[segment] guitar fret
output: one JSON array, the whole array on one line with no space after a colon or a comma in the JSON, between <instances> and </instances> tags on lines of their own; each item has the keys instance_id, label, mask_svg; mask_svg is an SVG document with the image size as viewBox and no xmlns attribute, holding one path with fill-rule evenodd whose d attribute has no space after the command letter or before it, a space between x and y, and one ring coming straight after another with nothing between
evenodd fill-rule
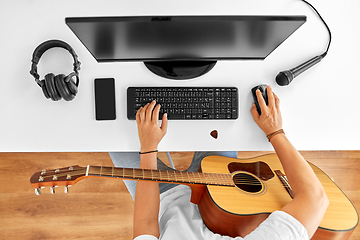
<instances>
[{"instance_id":1,"label":"guitar fret","mask_svg":"<svg viewBox=\"0 0 360 240\"><path fill-rule=\"evenodd\" d=\"M206 184L208 184L208 180L209 178L208 174L204 174L204 179Z\"/></svg>"},{"instance_id":2,"label":"guitar fret","mask_svg":"<svg viewBox=\"0 0 360 240\"><path fill-rule=\"evenodd\" d=\"M217 185L216 174L211 174L211 178L212 184Z\"/></svg>"},{"instance_id":3,"label":"guitar fret","mask_svg":"<svg viewBox=\"0 0 360 240\"><path fill-rule=\"evenodd\" d=\"M196 182L196 178L194 172L192 172L194 179L195 184Z\"/></svg>"},{"instance_id":4,"label":"guitar fret","mask_svg":"<svg viewBox=\"0 0 360 240\"><path fill-rule=\"evenodd\" d=\"M225 184L223 182L222 179L222 178L220 174L217 174L217 177L219 181L219 184L220 186Z\"/></svg>"},{"instance_id":5,"label":"guitar fret","mask_svg":"<svg viewBox=\"0 0 360 240\"><path fill-rule=\"evenodd\" d=\"M229 176L225 179L227 184L231 184L232 185L233 184L232 179L232 178L233 177Z\"/></svg>"},{"instance_id":6,"label":"guitar fret","mask_svg":"<svg viewBox=\"0 0 360 240\"><path fill-rule=\"evenodd\" d=\"M225 182L223 180L222 174L219 174L220 182L221 180L222 185L225 185Z\"/></svg>"},{"instance_id":7,"label":"guitar fret","mask_svg":"<svg viewBox=\"0 0 360 240\"><path fill-rule=\"evenodd\" d=\"M213 184L214 182L214 174L210 173L212 174L209 174L209 178L210 184Z\"/></svg>"},{"instance_id":8,"label":"guitar fret","mask_svg":"<svg viewBox=\"0 0 360 240\"><path fill-rule=\"evenodd\" d=\"M201 184L202 182L203 184L203 177L201 176L197 173L196 176L197 174L197 178Z\"/></svg>"},{"instance_id":9,"label":"guitar fret","mask_svg":"<svg viewBox=\"0 0 360 240\"><path fill-rule=\"evenodd\" d=\"M183 176L181 170L180 173L182 182L184 182Z\"/></svg>"},{"instance_id":10,"label":"guitar fret","mask_svg":"<svg viewBox=\"0 0 360 240\"><path fill-rule=\"evenodd\" d=\"M219 177L221 184L222 185L224 185L225 184L223 180L222 174L220 174Z\"/></svg>"},{"instance_id":11,"label":"guitar fret","mask_svg":"<svg viewBox=\"0 0 360 240\"><path fill-rule=\"evenodd\" d=\"M219 181L219 175L218 174L214 174L216 175L214 176L216 185L221 185L221 181Z\"/></svg>"},{"instance_id":12,"label":"guitar fret","mask_svg":"<svg viewBox=\"0 0 360 240\"><path fill-rule=\"evenodd\" d=\"M221 178L220 180L219 174L216 174L216 180L217 178L216 182L217 180L217 185L222 185Z\"/></svg>"},{"instance_id":13,"label":"guitar fret","mask_svg":"<svg viewBox=\"0 0 360 240\"><path fill-rule=\"evenodd\" d=\"M228 177L228 181L230 184L234 184L231 176Z\"/></svg>"},{"instance_id":14,"label":"guitar fret","mask_svg":"<svg viewBox=\"0 0 360 240\"><path fill-rule=\"evenodd\" d=\"M186 172L187 176L187 179L189 183L190 181L190 177L188 172Z\"/></svg>"},{"instance_id":15,"label":"guitar fret","mask_svg":"<svg viewBox=\"0 0 360 240\"><path fill-rule=\"evenodd\" d=\"M207 185L208 183L208 174L204 174L205 182Z\"/></svg>"},{"instance_id":16,"label":"guitar fret","mask_svg":"<svg viewBox=\"0 0 360 240\"><path fill-rule=\"evenodd\" d=\"M153 170L154 179L156 179L156 181L161 181L161 174L160 176L161 172L160 170L155 170L154 172Z\"/></svg>"},{"instance_id":17,"label":"guitar fret","mask_svg":"<svg viewBox=\"0 0 360 240\"><path fill-rule=\"evenodd\" d=\"M197 174L197 179L198 179L200 183L203 183L203 177L201 177L197 172L196 176Z\"/></svg>"},{"instance_id":18,"label":"guitar fret","mask_svg":"<svg viewBox=\"0 0 360 240\"><path fill-rule=\"evenodd\" d=\"M212 184L216 183L215 180L215 175L213 174L211 174L209 175L210 179L210 183Z\"/></svg>"},{"instance_id":19,"label":"guitar fret","mask_svg":"<svg viewBox=\"0 0 360 240\"><path fill-rule=\"evenodd\" d=\"M221 175L222 180L225 185L229 184L228 183L227 178L225 176Z\"/></svg>"},{"instance_id":20,"label":"guitar fret","mask_svg":"<svg viewBox=\"0 0 360 240\"><path fill-rule=\"evenodd\" d=\"M229 175L225 178L225 182L228 184L233 185L232 179L231 175Z\"/></svg>"}]
</instances>

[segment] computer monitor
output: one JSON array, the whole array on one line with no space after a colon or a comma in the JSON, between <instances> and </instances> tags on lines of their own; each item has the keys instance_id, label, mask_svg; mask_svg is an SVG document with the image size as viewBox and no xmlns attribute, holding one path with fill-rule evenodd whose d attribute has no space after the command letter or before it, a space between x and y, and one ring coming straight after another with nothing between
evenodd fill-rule
<instances>
[{"instance_id":1,"label":"computer monitor","mask_svg":"<svg viewBox=\"0 0 360 240\"><path fill-rule=\"evenodd\" d=\"M306 20L306 16L137 16L133 17L69 17L65 19L66 23L74 33L94 57L99 62L128 61L142 61L154 73L165 78L181 80L198 77L212 69L218 60L263 60L303 24Z\"/></svg>"}]
</instances>

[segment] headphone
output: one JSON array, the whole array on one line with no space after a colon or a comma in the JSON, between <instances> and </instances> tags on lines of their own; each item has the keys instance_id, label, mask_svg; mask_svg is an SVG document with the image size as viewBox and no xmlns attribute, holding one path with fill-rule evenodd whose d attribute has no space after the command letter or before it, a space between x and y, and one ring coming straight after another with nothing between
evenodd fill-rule
<instances>
[{"instance_id":1,"label":"headphone","mask_svg":"<svg viewBox=\"0 0 360 240\"><path fill-rule=\"evenodd\" d=\"M78 57L72 47L67 43L60 40L49 40L40 44L34 51L32 57L32 63L30 73L35 79L36 83L41 87L44 94L47 99L51 98L53 101L57 101L63 99L67 101L70 101L74 99L78 91L79 79L80 62L78 59ZM64 48L69 51L72 56L74 60L74 71L68 75L60 74L55 76L55 74L51 73L46 74L43 80L38 80L41 78L37 72L37 65L42 55L48 50L56 47ZM76 77L76 81L72 80Z\"/></svg>"}]
</instances>

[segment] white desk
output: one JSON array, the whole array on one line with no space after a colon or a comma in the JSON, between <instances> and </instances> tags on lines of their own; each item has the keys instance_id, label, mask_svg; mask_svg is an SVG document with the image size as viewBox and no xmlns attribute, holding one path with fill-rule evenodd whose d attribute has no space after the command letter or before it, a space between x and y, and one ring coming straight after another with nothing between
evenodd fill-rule
<instances>
[{"instance_id":1,"label":"white desk","mask_svg":"<svg viewBox=\"0 0 360 240\"><path fill-rule=\"evenodd\" d=\"M300 150L360 150L360 117L359 97L360 81L358 72L360 65L360 13L360 0L336 1L311 0L326 20L333 33L333 42L327 57L315 67L299 76L287 87L279 87L274 80L278 72L291 68L323 52L328 40L328 35L325 28L312 10L299 0L259 0L255 1L241 0L216 1L212 0L183 0L179 1L157 0L69 1L22 1L0 1L0 64L1 68L0 89L0 151L139 151L136 122L127 120L126 115L126 90L128 86L235 86L239 88L240 108L240 117L235 121L170 121L167 134L158 147L162 151L229 150L272 150L271 146L262 132L253 121L250 111L252 100L250 90L253 86L263 83L270 84L280 99L285 132L294 145ZM307 22L268 57L263 61L221 61L208 73L196 79L188 81L172 81L161 78L149 72L142 63L97 63L64 22L66 17L101 16L140 16L142 15L307 15ZM45 98L29 72L32 53L37 45L48 39L60 39L69 43L75 50L81 62L79 93L73 102L54 102ZM116 107L117 119L113 121L95 121L93 79L100 77L113 77L116 81ZM72 70L72 57L63 49L53 49L44 54L38 66L39 73L42 78L49 72L69 74ZM219 130L219 137L216 141L210 136L210 132L215 129Z\"/></svg>"}]
</instances>

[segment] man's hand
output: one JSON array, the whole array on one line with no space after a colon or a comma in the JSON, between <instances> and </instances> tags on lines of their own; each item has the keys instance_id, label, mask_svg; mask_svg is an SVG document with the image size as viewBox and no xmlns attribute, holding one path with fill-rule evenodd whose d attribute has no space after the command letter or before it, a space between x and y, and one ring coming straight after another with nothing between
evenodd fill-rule
<instances>
[{"instance_id":1,"label":"man's hand","mask_svg":"<svg viewBox=\"0 0 360 240\"><path fill-rule=\"evenodd\" d=\"M258 114L255 104L253 103L251 111L253 117L258 126L263 130L266 135L270 134L282 128L282 119L280 109L280 101L278 97L273 93L270 86L267 86L268 103L268 107L266 104L259 90L256 91L257 98L261 109L261 115Z\"/></svg>"},{"instance_id":2,"label":"man's hand","mask_svg":"<svg viewBox=\"0 0 360 240\"><path fill-rule=\"evenodd\" d=\"M136 120L138 128L138 133L141 146L141 152L153 151L157 149L159 143L166 133L167 131L168 120L166 114L163 115L161 128L159 125L159 112L161 105L157 105L155 108L156 101L154 100L138 110L136 116Z\"/></svg>"}]
</instances>

